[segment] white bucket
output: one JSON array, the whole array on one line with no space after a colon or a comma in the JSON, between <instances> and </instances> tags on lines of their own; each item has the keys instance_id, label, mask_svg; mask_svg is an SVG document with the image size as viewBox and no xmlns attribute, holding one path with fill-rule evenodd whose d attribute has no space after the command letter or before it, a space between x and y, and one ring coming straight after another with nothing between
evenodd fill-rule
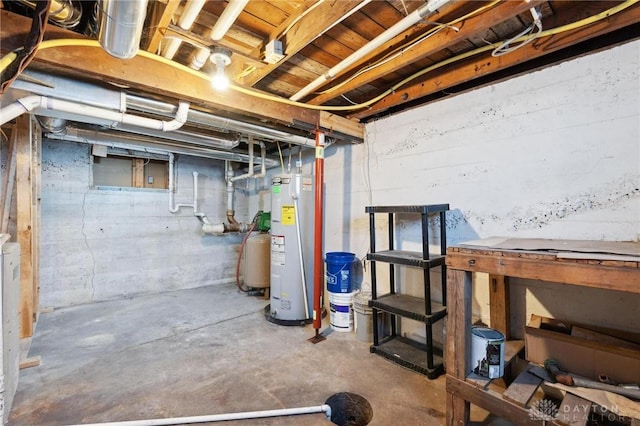
<instances>
[{"instance_id":1,"label":"white bucket","mask_svg":"<svg viewBox=\"0 0 640 426\"><path fill-rule=\"evenodd\" d=\"M354 325L357 339L364 342L373 342L373 332L372 309L369 307L368 303L371 298L371 292L360 292L353 297L353 308L355 313L354 320Z\"/></svg>"},{"instance_id":2,"label":"white bucket","mask_svg":"<svg viewBox=\"0 0 640 426\"><path fill-rule=\"evenodd\" d=\"M353 329L354 319L353 306L353 296L356 292L348 293L338 293L328 292L329 296L330 320L331 328L336 331L341 332L351 332Z\"/></svg>"}]
</instances>

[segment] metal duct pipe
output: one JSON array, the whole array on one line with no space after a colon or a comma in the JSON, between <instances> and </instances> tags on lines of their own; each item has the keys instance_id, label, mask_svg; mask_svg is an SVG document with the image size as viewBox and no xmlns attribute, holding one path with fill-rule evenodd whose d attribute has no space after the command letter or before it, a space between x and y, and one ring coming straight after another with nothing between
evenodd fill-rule
<instances>
[{"instance_id":1,"label":"metal duct pipe","mask_svg":"<svg viewBox=\"0 0 640 426\"><path fill-rule=\"evenodd\" d=\"M82 10L75 7L73 5L69 0L51 0L49 8L49 20L64 28L69 29L75 28L81 20L82 14ZM35 2L27 0L19 0L19 2L33 8L36 6Z\"/></svg>"},{"instance_id":2,"label":"metal duct pipe","mask_svg":"<svg viewBox=\"0 0 640 426\"><path fill-rule=\"evenodd\" d=\"M147 10L147 0L100 0L100 27L98 39L104 50L111 55L117 58L124 59L129 59L134 57L138 51L142 32Z\"/></svg>"},{"instance_id":3,"label":"metal duct pipe","mask_svg":"<svg viewBox=\"0 0 640 426\"><path fill-rule=\"evenodd\" d=\"M363 58L370 53L379 48L394 37L400 34L426 17L434 12L439 8L451 0L431 0L410 14L356 51L299 91L290 97L290 100L298 101L319 87L326 82L332 79Z\"/></svg>"},{"instance_id":4,"label":"metal duct pipe","mask_svg":"<svg viewBox=\"0 0 640 426\"><path fill-rule=\"evenodd\" d=\"M188 114L188 122L230 131L253 134L267 140L278 141L295 145L311 147L315 147L315 141L306 137L294 135L277 130L249 123L247 123L191 109ZM163 115L174 115L176 106L163 102L145 98L139 96L126 94L126 104L128 108L142 112L153 113Z\"/></svg>"},{"instance_id":5,"label":"metal duct pipe","mask_svg":"<svg viewBox=\"0 0 640 426\"><path fill-rule=\"evenodd\" d=\"M68 128L65 134L61 134L47 133L46 137L53 140L61 140L75 142L97 144L112 147L120 147L142 151L153 151L165 153L171 153L218 160L227 160L244 163L248 163L248 156L244 154L198 147L188 147L141 136L125 134L115 135L112 133L100 131L75 128ZM278 165L277 161L268 159L267 163L268 167L274 167Z\"/></svg>"}]
</instances>

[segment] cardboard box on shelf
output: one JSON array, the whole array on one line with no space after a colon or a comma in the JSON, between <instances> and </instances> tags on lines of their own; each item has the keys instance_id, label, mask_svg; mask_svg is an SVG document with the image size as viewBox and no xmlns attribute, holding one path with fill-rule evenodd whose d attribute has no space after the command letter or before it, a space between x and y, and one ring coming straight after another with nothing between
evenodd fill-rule
<instances>
[{"instance_id":1,"label":"cardboard box on shelf","mask_svg":"<svg viewBox=\"0 0 640 426\"><path fill-rule=\"evenodd\" d=\"M525 329L525 344L526 360L543 365L546 359L555 359L563 370L594 380L598 380L599 375L604 374L617 383L640 383L640 350L634 348L634 342L628 341L629 345L617 345L594 340L592 335L587 338L570 335L572 327L588 328L589 326L574 324L564 321L542 317L534 314ZM599 333L605 334L602 328L598 328Z\"/></svg>"}]
</instances>

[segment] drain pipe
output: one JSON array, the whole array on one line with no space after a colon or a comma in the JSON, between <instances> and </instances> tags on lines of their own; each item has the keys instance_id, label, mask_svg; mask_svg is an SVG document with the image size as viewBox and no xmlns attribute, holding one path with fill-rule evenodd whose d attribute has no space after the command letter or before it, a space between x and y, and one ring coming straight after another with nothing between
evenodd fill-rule
<instances>
[{"instance_id":1,"label":"drain pipe","mask_svg":"<svg viewBox=\"0 0 640 426\"><path fill-rule=\"evenodd\" d=\"M248 172L242 175L230 177L230 181L234 182L238 180L252 178L263 178L266 174L266 167L265 163L266 157L266 145L262 142L255 142L253 139L253 135L249 135L249 146L248 153L249 157L248 168ZM256 174L254 170L254 144L259 144L261 151L261 169L260 173Z\"/></svg>"},{"instance_id":2,"label":"drain pipe","mask_svg":"<svg viewBox=\"0 0 640 426\"><path fill-rule=\"evenodd\" d=\"M143 117L125 113L53 98L36 95L30 95L17 100L10 104L0 109L0 125L3 125L9 121L25 113L40 109L50 110L91 117L113 122L111 127L117 127L118 124L125 124L167 132L179 129L186 122L189 109L190 106L188 102L180 101L174 120L169 121L165 121Z\"/></svg>"},{"instance_id":3,"label":"drain pipe","mask_svg":"<svg viewBox=\"0 0 640 426\"><path fill-rule=\"evenodd\" d=\"M451 0L431 0L413 12L369 42L320 76L315 80L293 95L289 99L293 101L298 101L312 92L326 82L332 79L363 58L409 28L422 20L450 1Z\"/></svg>"},{"instance_id":4,"label":"drain pipe","mask_svg":"<svg viewBox=\"0 0 640 426\"><path fill-rule=\"evenodd\" d=\"M194 172L194 202L189 204L187 203L174 204L175 200L174 201L176 191L175 184L175 157L173 153L168 153L169 159L169 211L172 213L177 213L181 207L189 207L193 208L195 213L197 209L197 172Z\"/></svg>"}]
</instances>

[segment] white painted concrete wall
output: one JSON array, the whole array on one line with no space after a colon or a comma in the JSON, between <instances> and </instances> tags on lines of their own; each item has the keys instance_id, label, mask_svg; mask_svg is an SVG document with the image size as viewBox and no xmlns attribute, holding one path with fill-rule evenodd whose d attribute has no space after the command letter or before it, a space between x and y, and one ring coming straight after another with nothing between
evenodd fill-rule
<instances>
[{"instance_id":1,"label":"white painted concrete wall","mask_svg":"<svg viewBox=\"0 0 640 426\"><path fill-rule=\"evenodd\" d=\"M239 235L211 236L200 234L200 223L193 215L193 209L183 207L177 215L168 212L168 190L102 190L90 188L90 145L45 140L43 144L40 295L40 305L57 307L133 296L138 294L167 291L235 281L237 251L241 240ZM177 184L176 203L191 203L193 195L192 171L199 171L199 207L214 222L226 221L226 191L223 179L224 162L180 155L177 159ZM247 196L236 192L236 218L244 223L249 219L247 209Z\"/></svg>"},{"instance_id":2,"label":"white painted concrete wall","mask_svg":"<svg viewBox=\"0 0 640 426\"><path fill-rule=\"evenodd\" d=\"M369 247L367 205L395 205L449 203L451 207L447 220L448 244L452 245L463 241L494 236L610 240L640 240L640 42L633 42L606 51L577 59L373 122L366 126L367 136L364 145L328 148L326 165L327 231L325 241L327 251L346 250L364 257ZM626 329L640 329L637 317L640 299L623 294L566 286L537 285L528 291L512 279L513 322L514 332L519 335L525 318L532 312ZM400 226L401 249L420 250L419 223L407 218ZM488 322L486 280L481 280L476 287L474 311L482 319ZM408 292L419 292L420 271L405 269ZM386 224L379 221L379 235L384 242ZM378 276L387 276L382 265Z\"/></svg>"}]
</instances>

